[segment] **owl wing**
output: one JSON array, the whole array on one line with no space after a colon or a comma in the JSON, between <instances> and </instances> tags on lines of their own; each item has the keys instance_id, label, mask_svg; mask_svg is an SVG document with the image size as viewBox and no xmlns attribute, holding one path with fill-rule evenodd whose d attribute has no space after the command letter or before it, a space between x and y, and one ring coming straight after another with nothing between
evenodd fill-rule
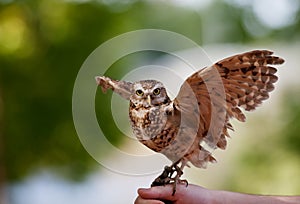
<instances>
[{"instance_id":1,"label":"owl wing","mask_svg":"<svg viewBox=\"0 0 300 204\"><path fill-rule=\"evenodd\" d=\"M115 92L119 94L119 95L127 100L129 100L133 89L133 84L130 82L123 81L113 80L108 77L102 76L96 76L95 79L98 85L101 86L103 92L105 93L108 89L112 89Z\"/></svg>"},{"instance_id":2,"label":"owl wing","mask_svg":"<svg viewBox=\"0 0 300 204\"><path fill-rule=\"evenodd\" d=\"M272 56L273 52L266 50L256 50L241 54L235 55L222 60L209 67L207 67L195 73L186 79L174 101L175 107L187 116L185 119L193 126L198 126L197 138L198 142L205 141L211 147L225 149L227 144L226 137L229 137L228 129L234 130L229 122L229 118L235 118L240 121L245 122L245 116L241 109L248 111L254 110L260 104L269 97L269 93L274 89L274 84L278 79L275 74L277 70L270 65L282 64L284 60L276 56Z\"/></svg>"}]
</instances>

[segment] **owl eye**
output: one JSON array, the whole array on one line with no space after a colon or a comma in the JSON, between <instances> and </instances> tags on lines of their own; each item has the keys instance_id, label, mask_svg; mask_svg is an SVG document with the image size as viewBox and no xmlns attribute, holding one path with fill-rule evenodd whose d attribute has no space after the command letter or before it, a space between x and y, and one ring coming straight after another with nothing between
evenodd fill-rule
<instances>
[{"instance_id":1,"label":"owl eye","mask_svg":"<svg viewBox=\"0 0 300 204\"><path fill-rule=\"evenodd\" d=\"M141 90L140 89L136 90L136 95L141 96L145 95L143 94L145 93Z\"/></svg>"},{"instance_id":2,"label":"owl eye","mask_svg":"<svg viewBox=\"0 0 300 204\"><path fill-rule=\"evenodd\" d=\"M159 89L161 88L157 88L153 90L153 94L155 95L159 95L161 90Z\"/></svg>"}]
</instances>

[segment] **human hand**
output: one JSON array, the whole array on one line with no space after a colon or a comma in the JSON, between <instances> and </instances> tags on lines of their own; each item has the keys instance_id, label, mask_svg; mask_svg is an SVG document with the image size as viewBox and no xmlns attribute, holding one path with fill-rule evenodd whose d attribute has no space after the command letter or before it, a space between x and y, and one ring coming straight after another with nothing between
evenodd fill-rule
<instances>
[{"instance_id":1,"label":"human hand","mask_svg":"<svg viewBox=\"0 0 300 204\"><path fill-rule=\"evenodd\" d=\"M258 203L269 204L300 204L300 196L274 196L262 195L246 194L234 192L227 191L213 190L209 190L202 187L190 184L186 188L186 185L182 184L177 184L176 193L172 196L173 190L173 185L170 184L165 186L158 186L147 189L138 189L138 193L139 195L136 199L134 204L201 204L205 203L207 204L212 203L216 204L233 203L254 204Z\"/></svg>"},{"instance_id":2,"label":"human hand","mask_svg":"<svg viewBox=\"0 0 300 204\"><path fill-rule=\"evenodd\" d=\"M177 184L176 190L176 194L172 195L173 189L173 185L169 184L170 185L162 186L158 186L147 189L138 189L138 192L139 196L135 199L135 204L163 204L167 203L180 204L194 204L209 203L208 201L212 202L213 196L212 198L212 194L214 191L206 189L202 187L191 184L187 186L184 184Z\"/></svg>"}]
</instances>

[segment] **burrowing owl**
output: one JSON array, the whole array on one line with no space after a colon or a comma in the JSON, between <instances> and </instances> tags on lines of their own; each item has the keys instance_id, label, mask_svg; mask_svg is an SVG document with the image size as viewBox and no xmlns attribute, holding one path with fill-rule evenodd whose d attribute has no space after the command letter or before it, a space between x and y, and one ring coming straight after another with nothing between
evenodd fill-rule
<instances>
[{"instance_id":1,"label":"burrowing owl","mask_svg":"<svg viewBox=\"0 0 300 204\"><path fill-rule=\"evenodd\" d=\"M130 82L113 80L107 77L101 76L95 78L97 82L104 92L109 88L124 98L130 101L129 110L129 115L132 128L134 134L140 142L156 152L162 153L172 161L172 165L165 168L163 172L152 184L152 186L174 183L174 194L176 189L176 183L181 182L180 177L185 166L189 166L189 162L195 166L201 168L205 168L207 163L216 161L208 149L226 148L226 137L229 137L228 129L234 130L229 121L230 118L235 118L240 121L245 122L245 116L241 110L241 108L247 111L253 110L260 104L269 97L269 92L274 89L274 84L279 79L275 75L277 70L269 65L283 64L284 60L276 56L272 56L273 52L266 50L257 50L241 54L235 55L220 61L211 66L198 71L187 78L181 87L177 96L173 101L168 97L166 89L162 83L155 80L145 80L132 83Z\"/></svg>"}]
</instances>

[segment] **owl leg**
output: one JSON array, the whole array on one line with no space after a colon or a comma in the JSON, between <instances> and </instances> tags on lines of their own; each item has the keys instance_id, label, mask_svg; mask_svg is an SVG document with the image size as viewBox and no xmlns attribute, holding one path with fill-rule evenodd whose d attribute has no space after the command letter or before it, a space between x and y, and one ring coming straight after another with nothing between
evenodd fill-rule
<instances>
[{"instance_id":1,"label":"owl leg","mask_svg":"<svg viewBox=\"0 0 300 204\"><path fill-rule=\"evenodd\" d=\"M166 185L170 183L175 179L171 177L173 176L173 175L176 170L177 167L178 169L178 166L177 166L180 161L180 160L174 163L170 166L166 166L164 167L164 171L152 182L151 187L155 186L159 186Z\"/></svg>"},{"instance_id":2,"label":"owl leg","mask_svg":"<svg viewBox=\"0 0 300 204\"><path fill-rule=\"evenodd\" d=\"M172 195L174 195L176 191L177 183L182 183L186 184L186 188L188 185L188 181L185 179L180 179L180 178L183 174L183 169L186 165L187 162L185 160L181 161L181 165L179 168L178 163L175 163L174 168L173 174L175 171L176 173L175 177L171 177L170 179L174 182L172 182L173 186L173 190Z\"/></svg>"},{"instance_id":3,"label":"owl leg","mask_svg":"<svg viewBox=\"0 0 300 204\"><path fill-rule=\"evenodd\" d=\"M178 183L185 183L187 187L188 183L187 180L181 180L180 177L181 177L183 173L183 169L186 165L187 162L184 160L180 160L170 165L172 166L165 166L164 170L160 176L159 176L152 182L151 187L156 186L160 186L169 184L173 184L173 191L172 195L174 195L176 191L177 182ZM179 167L178 165L181 161L181 166ZM175 174L177 175L173 176L175 172L177 173Z\"/></svg>"},{"instance_id":4,"label":"owl leg","mask_svg":"<svg viewBox=\"0 0 300 204\"><path fill-rule=\"evenodd\" d=\"M170 166L165 166L164 169L164 171L152 182L151 187L156 186L160 186L168 184L171 182L171 177L174 171L171 166L169 167Z\"/></svg>"}]
</instances>

